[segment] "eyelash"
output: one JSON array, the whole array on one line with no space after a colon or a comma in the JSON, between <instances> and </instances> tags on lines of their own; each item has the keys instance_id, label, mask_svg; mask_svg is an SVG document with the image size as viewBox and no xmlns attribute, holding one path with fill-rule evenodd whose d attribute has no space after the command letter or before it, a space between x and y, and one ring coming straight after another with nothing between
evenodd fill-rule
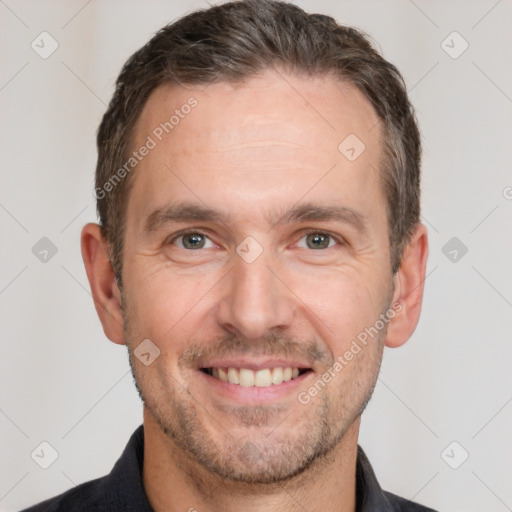
<instances>
[{"instance_id":1,"label":"eyelash","mask_svg":"<svg viewBox=\"0 0 512 512\"><path fill-rule=\"evenodd\" d=\"M338 236L332 234L328 232L312 228L307 229L303 230L301 238L299 240L310 234L318 234L328 236L336 242L341 246L346 245L346 243L344 239ZM172 236L164 245L171 245L178 239L186 236L192 234L196 234L204 236L209 238L208 234L207 234L200 230L196 229L188 229L179 232ZM194 250L185 249L191 252ZM331 247L327 247L330 249ZM327 249L323 249L324 251Z\"/></svg>"}]
</instances>

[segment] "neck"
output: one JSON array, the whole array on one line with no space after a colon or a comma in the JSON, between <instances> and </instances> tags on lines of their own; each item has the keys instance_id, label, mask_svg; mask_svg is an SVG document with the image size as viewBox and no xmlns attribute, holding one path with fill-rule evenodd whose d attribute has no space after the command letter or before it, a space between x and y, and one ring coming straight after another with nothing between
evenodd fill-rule
<instances>
[{"instance_id":1,"label":"neck","mask_svg":"<svg viewBox=\"0 0 512 512\"><path fill-rule=\"evenodd\" d=\"M210 512L221 510L228 512L243 510L249 512L268 511L318 511L333 510L334 503L338 512L355 512L356 502L356 483L355 479L359 425L359 418L351 425L343 437L331 452L313 462L306 470L284 482L268 484L252 484L228 481L206 469L187 453L183 452L161 429L147 409L144 407L144 449L143 482L146 494L155 512L195 511Z\"/></svg>"}]
</instances>

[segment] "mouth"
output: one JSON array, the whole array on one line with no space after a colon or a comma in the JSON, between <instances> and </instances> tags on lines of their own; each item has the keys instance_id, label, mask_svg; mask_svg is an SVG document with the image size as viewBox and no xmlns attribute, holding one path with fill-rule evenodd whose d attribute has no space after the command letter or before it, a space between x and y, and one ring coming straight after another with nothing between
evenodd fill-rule
<instances>
[{"instance_id":1,"label":"mouth","mask_svg":"<svg viewBox=\"0 0 512 512\"><path fill-rule=\"evenodd\" d=\"M259 368L255 370L250 368L229 366L230 367L213 367L199 368L202 372L210 376L223 382L243 387L254 387L265 388L278 386L284 383L297 379L307 373L312 372L312 368L303 368L287 366L281 366L265 368Z\"/></svg>"}]
</instances>

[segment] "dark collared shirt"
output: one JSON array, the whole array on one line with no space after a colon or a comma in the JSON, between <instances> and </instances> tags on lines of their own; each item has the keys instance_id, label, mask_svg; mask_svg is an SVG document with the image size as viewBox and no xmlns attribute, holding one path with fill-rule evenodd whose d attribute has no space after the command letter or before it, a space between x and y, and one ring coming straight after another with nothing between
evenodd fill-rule
<instances>
[{"instance_id":1,"label":"dark collared shirt","mask_svg":"<svg viewBox=\"0 0 512 512\"><path fill-rule=\"evenodd\" d=\"M109 475L81 484L58 496L52 498L26 509L21 512L154 512L150 505L144 490L142 480L142 472L144 453L144 432L142 424L131 437L123 453ZM357 512L435 512L434 510L423 506L382 490L377 480L370 464L362 449L358 447L356 476Z\"/></svg>"}]
</instances>

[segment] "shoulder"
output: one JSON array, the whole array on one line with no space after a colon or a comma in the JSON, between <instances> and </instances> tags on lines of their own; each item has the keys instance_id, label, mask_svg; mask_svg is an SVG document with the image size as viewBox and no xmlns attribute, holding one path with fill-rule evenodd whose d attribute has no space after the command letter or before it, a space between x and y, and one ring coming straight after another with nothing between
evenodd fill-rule
<instances>
[{"instance_id":1,"label":"shoulder","mask_svg":"<svg viewBox=\"0 0 512 512\"><path fill-rule=\"evenodd\" d=\"M81 484L57 496L51 498L25 509L20 512L91 512L116 511L125 512L129 510L140 512L153 512L143 488L142 475L144 448L144 439L143 424L132 435L122 454L108 475Z\"/></svg>"},{"instance_id":2,"label":"shoulder","mask_svg":"<svg viewBox=\"0 0 512 512\"><path fill-rule=\"evenodd\" d=\"M64 512L99 512L106 509L104 507L105 488L104 489L105 476L79 485L63 493L22 510L21 512Z\"/></svg>"},{"instance_id":3,"label":"shoulder","mask_svg":"<svg viewBox=\"0 0 512 512\"><path fill-rule=\"evenodd\" d=\"M437 512L435 510L412 501L406 499L389 492L383 491L394 512Z\"/></svg>"}]
</instances>

